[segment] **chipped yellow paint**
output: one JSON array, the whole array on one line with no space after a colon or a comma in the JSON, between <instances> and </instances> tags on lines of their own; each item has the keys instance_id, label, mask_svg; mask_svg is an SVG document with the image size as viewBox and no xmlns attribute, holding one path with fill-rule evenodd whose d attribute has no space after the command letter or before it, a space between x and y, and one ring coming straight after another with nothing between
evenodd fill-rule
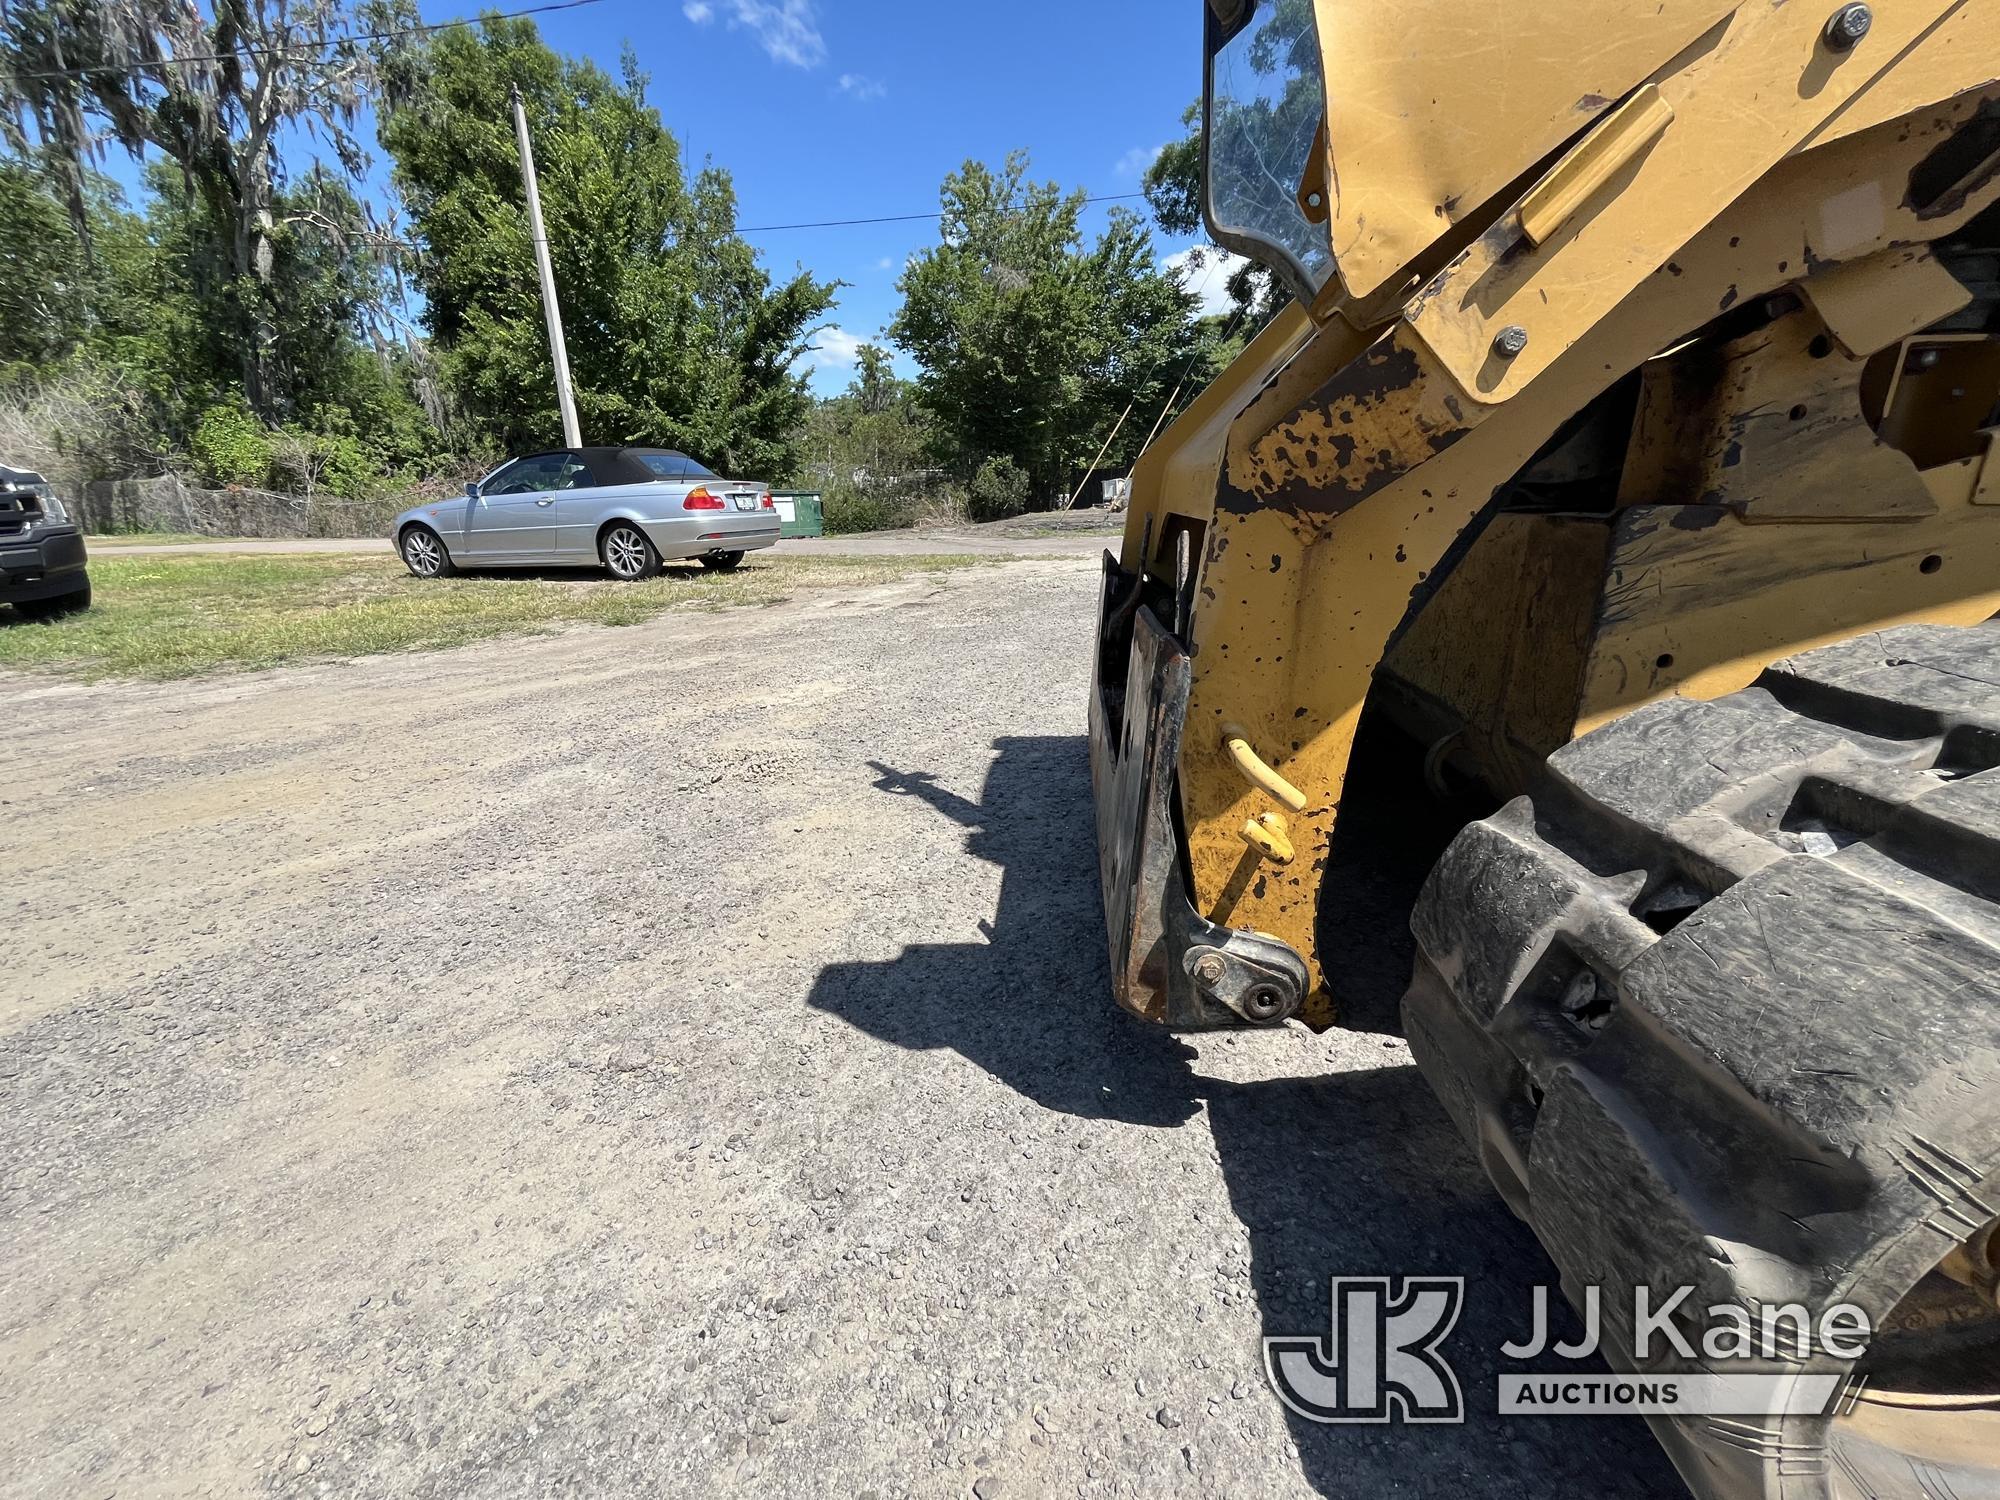
<instances>
[{"instance_id":1,"label":"chipped yellow paint","mask_svg":"<svg viewBox=\"0 0 2000 1500\"><path fill-rule=\"evenodd\" d=\"M1206 526L1214 505L1216 484L1226 446L1246 409L1257 403L1259 391L1273 385L1278 392L1297 388L1302 377L1290 371L1301 348L1315 340L1315 327L1303 309L1293 305L1273 319L1232 363L1149 448L1134 468L1130 502L1120 555L1121 567L1135 572L1155 563L1174 516Z\"/></svg>"},{"instance_id":2,"label":"chipped yellow paint","mask_svg":"<svg viewBox=\"0 0 2000 1500\"><path fill-rule=\"evenodd\" d=\"M1310 337L1299 315L1266 331L1213 403L1192 413L1163 467L1140 470L1124 556L1137 561L1138 542L1176 514L1204 527L1204 552L1193 629L1193 682L1178 779L1196 907L1216 922L1275 934L1307 958L1315 988L1302 1015L1314 1025L1331 1021L1340 977L1320 971L1314 925L1353 738L1385 644L1410 612L1413 597L1463 530L1560 424L1613 381L1712 319L1718 296L1763 297L1805 276L1829 199L1865 194L1884 207L1871 238L1846 247L1852 257L1951 232L2000 192L1989 183L1953 213L1918 222L1902 200L1911 167L1976 110L1980 99L1969 95L1783 162L1576 340L1559 362L1501 406L1469 401L1405 325L1369 337L1334 317ZM1307 801L1288 829L1299 858L1275 867L1244 843L1244 824L1279 809L1266 793L1248 786L1227 753L1220 728L1234 722ZM1982 582L1980 553L1951 582L1959 600L1988 594L2000 578ZM1324 893L1336 913L1342 892Z\"/></svg>"}]
</instances>

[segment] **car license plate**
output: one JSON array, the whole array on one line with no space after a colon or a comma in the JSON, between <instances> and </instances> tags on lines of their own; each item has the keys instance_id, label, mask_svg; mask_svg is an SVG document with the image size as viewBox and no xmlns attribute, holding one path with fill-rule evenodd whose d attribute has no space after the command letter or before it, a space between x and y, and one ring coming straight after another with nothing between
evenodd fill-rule
<instances>
[{"instance_id":1,"label":"car license plate","mask_svg":"<svg viewBox=\"0 0 2000 1500\"><path fill-rule=\"evenodd\" d=\"M734 497L735 508L742 512L752 512L758 508L758 496L739 494Z\"/></svg>"}]
</instances>

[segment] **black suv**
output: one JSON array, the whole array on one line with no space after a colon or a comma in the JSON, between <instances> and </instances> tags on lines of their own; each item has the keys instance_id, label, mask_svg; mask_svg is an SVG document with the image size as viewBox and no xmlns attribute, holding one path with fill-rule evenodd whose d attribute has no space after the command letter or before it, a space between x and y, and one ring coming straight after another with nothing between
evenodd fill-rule
<instances>
[{"instance_id":1,"label":"black suv","mask_svg":"<svg viewBox=\"0 0 2000 1500\"><path fill-rule=\"evenodd\" d=\"M12 604L23 616L46 617L89 607L91 588L86 569L86 550L81 528L70 520L66 508L39 474L0 464L0 604Z\"/></svg>"}]
</instances>

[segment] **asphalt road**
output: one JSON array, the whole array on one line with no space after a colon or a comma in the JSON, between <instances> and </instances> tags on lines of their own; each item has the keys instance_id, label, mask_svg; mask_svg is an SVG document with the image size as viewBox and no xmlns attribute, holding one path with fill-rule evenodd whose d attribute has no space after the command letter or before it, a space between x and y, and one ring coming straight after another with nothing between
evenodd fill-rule
<instances>
[{"instance_id":1,"label":"asphalt road","mask_svg":"<svg viewBox=\"0 0 2000 1500\"><path fill-rule=\"evenodd\" d=\"M1493 1417L1497 1343L1527 1329L1527 1285L1553 1276L1535 1243L1496 1203L1394 1036L1286 1032L1181 1041L1125 1021L1107 1001L1083 733L1094 569L1075 561L1008 564L788 605L160 687L2 679L0 1005L0 1495L28 1497L275 1494L388 1496L1679 1495L1679 1485L1637 1423ZM1468 1276L1468 1307L1448 1346L1472 1413L1462 1427L1323 1427L1290 1418L1261 1380L1260 1338L1323 1329L1330 1276L1422 1273Z\"/></svg>"}]
</instances>

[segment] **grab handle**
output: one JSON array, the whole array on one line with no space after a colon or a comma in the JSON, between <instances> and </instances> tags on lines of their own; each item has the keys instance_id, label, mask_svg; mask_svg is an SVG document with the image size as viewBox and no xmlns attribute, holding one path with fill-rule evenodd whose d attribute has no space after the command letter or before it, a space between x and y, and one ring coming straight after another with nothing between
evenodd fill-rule
<instances>
[{"instance_id":1,"label":"grab handle","mask_svg":"<svg viewBox=\"0 0 2000 1500\"><path fill-rule=\"evenodd\" d=\"M1304 812L1307 802L1306 796L1260 757L1250 745L1246 731L1233 723L1223 726L1222 735L1225 748L1239 772L1254 786L1263 791L1294 813Z\"/></svg>"}]
</instances>

